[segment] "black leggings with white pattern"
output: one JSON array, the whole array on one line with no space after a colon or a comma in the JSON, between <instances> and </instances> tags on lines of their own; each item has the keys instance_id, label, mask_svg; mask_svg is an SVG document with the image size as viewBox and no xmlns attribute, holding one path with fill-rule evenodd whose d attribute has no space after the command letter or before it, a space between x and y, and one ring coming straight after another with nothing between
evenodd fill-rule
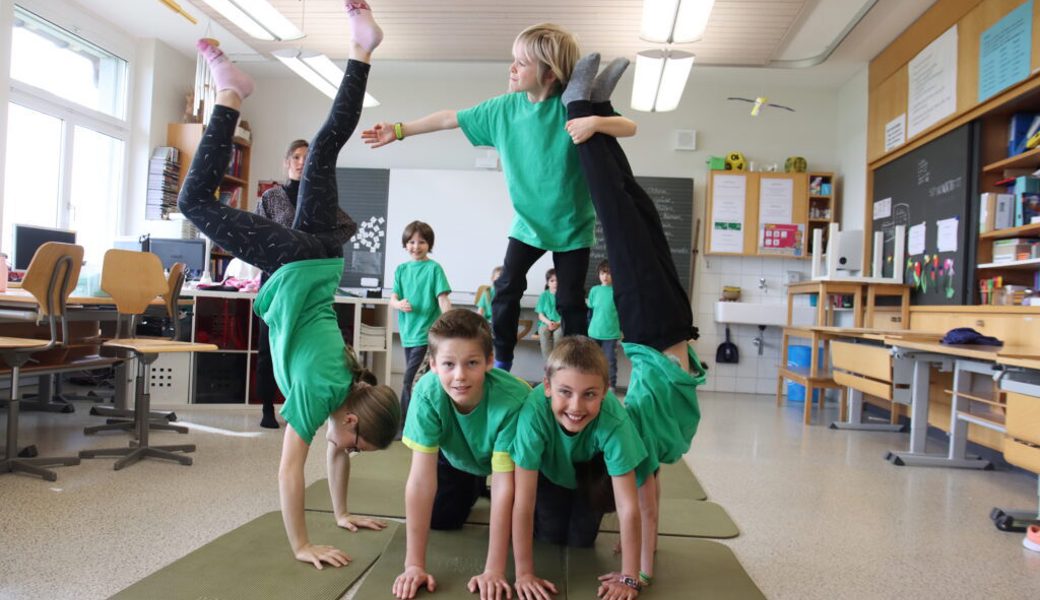
<instances>
[{"instance_id":1,"label":"black leggings with white pattern","mask_svg":"<svg viewBox=\"0 0 1040 600\"><path fill-rule=\"evenodd\" d=\"M301 260L342 257L344 252L336 230L338 198L335 170L338 155L359 122L370 65L351 59L327 119L311 142L300 184L295 221L291 229L259 215L227 206L215 200L214 194L231 159L233 132L239 116L239 111L220 105L215 106L178 198L178 205L182 213L203 233L234 256L271 274L283 265Z\"/></svg>"}]
</instances>

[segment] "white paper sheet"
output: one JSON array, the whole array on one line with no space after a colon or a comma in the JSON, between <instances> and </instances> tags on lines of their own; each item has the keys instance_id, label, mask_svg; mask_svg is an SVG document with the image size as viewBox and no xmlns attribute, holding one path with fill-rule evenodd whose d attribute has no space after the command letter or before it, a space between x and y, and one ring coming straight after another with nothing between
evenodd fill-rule
<instances>
[{"instance_id":1,"label":"white paper sheet","mask_svg":"<svg viewBox=\"0 0 1040 600\"><path fill-rule=\"evenodd\" d=\"M793 180L786 178L775 178L763 177L760 181L759 220L760 224L770 223L775 224L789 224L793 222Z\"/></svg>"},{"instance_id":2,"label":"white paper sheet","mask_svg":"<svg viewBox=\"0 0 1040 600\"><path fill-rule=\"evenodd\" d=\"M713 178L712 189L712 224L710 252L741 253L744 249L744 229L746 194L746 175L718 175Z\"/></svg>"},{"instance_id":3,"label":"white paper sheet","mask_svg":"<svg viewBox=\"0 0 1040 600\"><path fill-rule=\"evenodd\" d=\"M957 67L957 26L954 25L929 45L910 61L908 69L908 134L911 138L955 111L956 107Z\"/></svg>"},{"instance_id":4,"label":"white paper sheet","mask_svg":"<svg viewBox=\"0 0 1040 600\"><path fill-rule=\"evenodd\" d=\"M899 146L903 145L906 140L906 113L903 113L885 125L885 146L884 150L886 153Z\"/></svg>"},{"instance_id":5,"label":"white paper sheet","mask_svg":"<svg viewBox=\"0 0 1040 600\"><path fill-rule=\"evenodd\" d=\"M908 235L907 251L910 256L923 254L925 251L926 227L926 222L914 225L909 228Z\"/></svg>"},{"instance_id":6,"label":"white paper sheet","mask_svg":"<svg viewBox=\"0 0 1040 600\"><path fill-rule=\"evenodd\" d=\"M886 198L873 203L873 220L876 220L890 217L892 213L892 198Z\"/></svg>"},{"instance_id":7,"label":"white paper sheet","mask_svg":"<svg viewBox=\"0 0 1040 600\"><path fill-rule=\"evenodd\" d=\"M937 230L937 248L939 252L956 252L958 249L958 227L959 219L955 216L947 219L943 219L936 222Z\"/></svg>"}]
</instances>

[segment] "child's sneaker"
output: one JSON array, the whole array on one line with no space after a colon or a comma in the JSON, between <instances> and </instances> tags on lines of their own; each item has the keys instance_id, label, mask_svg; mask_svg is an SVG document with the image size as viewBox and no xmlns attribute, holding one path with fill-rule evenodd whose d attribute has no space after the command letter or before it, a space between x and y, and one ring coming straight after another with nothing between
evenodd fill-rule
<instances>
[{"instance_id":1,"label":"child's sneaker","mask_svg":"<svg viewBox=\"0 0 1040 600\"><path fill-rule=\"evenodd\" d=\"M1027 529L1025 537L1023 539L1023 546L1029 550L1040 553L1040 526L1036 525L1030 525Z\"/></svg>"}]
</instances>

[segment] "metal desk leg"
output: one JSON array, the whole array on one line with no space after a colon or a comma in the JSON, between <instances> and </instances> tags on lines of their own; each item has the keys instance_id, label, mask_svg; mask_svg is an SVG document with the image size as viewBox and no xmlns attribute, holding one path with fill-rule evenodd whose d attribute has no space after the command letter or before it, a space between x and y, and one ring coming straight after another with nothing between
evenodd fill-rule
<instances>
[{"instance_id":1,"label":"metal desk leg","mask_svg":"<svg viewBox=\"0 0 1040 600\"><path fill-rule=\"evenodd\" d=\"M861 391L850 387L848 390L849 405L848 416L848 420L844 422L833 422L829 427L833 429L852 430L883 431L903 431L904 427L900 424L878 423L873 423L863 422L863 404Z\"/></svg>"},{"instance_id":2,"label":"metal desk leg","mask_svg":"<svg viewBox=\"0 0 1040 600\"><path fill-rule=\"evenodd\" d=\"M957 359L955 363L953 390L951 405L950 432L948 454L949 466L980 469L992 469L993 465L989 461L967 454L967 436L970 423L957 415L963 409L966 403L960 397L960 392L971 392L972 374L990 375L992 371L992 363Z\"/></svg>"}]
</instances>

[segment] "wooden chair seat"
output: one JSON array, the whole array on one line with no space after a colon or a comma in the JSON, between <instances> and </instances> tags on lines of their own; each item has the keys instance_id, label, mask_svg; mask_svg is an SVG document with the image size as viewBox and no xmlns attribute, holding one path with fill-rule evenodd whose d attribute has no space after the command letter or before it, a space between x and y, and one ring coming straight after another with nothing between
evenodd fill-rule
<instances>
[{"instance_id":1,"label":"wooden chair seat","mask_svg":"<svg viewBox=\"0 0 1040 600\"><path fill-rule=\"evenodd\" d=\"M218 346L211 344L175 341L164 338L116 338L103 343L103 347L127 349L142 354L157 354L183 352L210 352L218 350Z\"/></svg>"}]
</instances>

